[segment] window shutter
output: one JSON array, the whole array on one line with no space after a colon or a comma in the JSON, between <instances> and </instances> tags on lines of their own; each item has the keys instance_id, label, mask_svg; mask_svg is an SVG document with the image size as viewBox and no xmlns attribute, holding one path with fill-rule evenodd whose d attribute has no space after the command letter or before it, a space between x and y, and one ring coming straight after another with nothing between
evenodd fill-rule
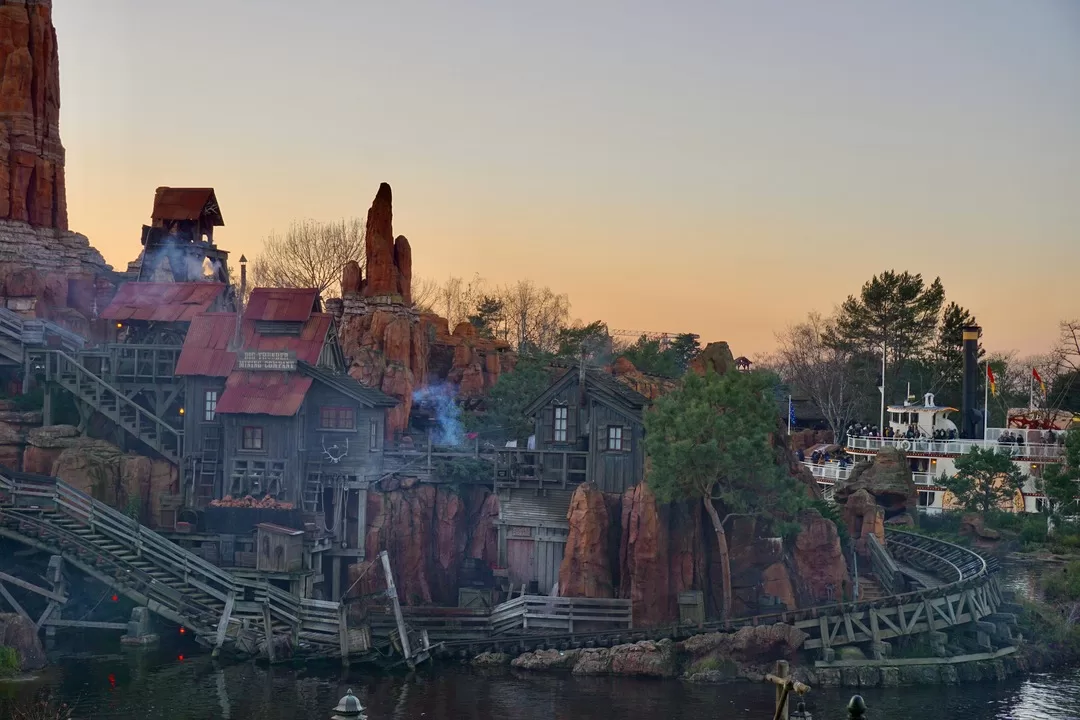
<instances>
[{"instance_id":1,"label":"window shutter","mask_svg":"<svg viewBox=\"0 0 1080 720\"><path fill-rule=\"evenodd\" d=\"M542 427L539 440L545 443L549 443L553 442L554 422L554 407L550 405L544 408L542 418Z\"/></svg>"},{"instance_id":2,"label":"window shutter","mask_svg":"<svg viewBox=\"0 0 1080 720\"><path fill-rule=\"evenodd\" d=\"M576 444L578 437L577 433L578 419L578 408L575 406L569 406L567 409L567 442L571 444Z\"/></svg>"},{"instance_id":3,"label":"window shutter","mask_svg":"<svg viewBox=\"0 0 1080 720\"><path fill-rule=\"evenodd\" d=\"M632 427L624 427L622 437L622 450L629 453L632 449L632 445L634 438L634 431Z\"/></svg>"}]
</instances>

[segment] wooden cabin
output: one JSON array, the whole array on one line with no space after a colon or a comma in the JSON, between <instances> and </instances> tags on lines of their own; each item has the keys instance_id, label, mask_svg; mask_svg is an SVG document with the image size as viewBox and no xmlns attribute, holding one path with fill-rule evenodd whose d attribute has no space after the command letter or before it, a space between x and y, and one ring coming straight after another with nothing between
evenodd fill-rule
<instances>
[{"instance_id":1,"label":"wooden cabin","mask_svg":"<svg viewBox=\"0 0 1080 720\"><path fill-rule=\"evenodd\" d=\"M321 312L317 291L304 289L254 289L244 314L238 340L235 314L209 313L198 316L193 322L177 366L177 374L187 379L186 397L191 410L185 414L186 453L192 472L190 500L197 507L226 496L267 496L323 516L325 526L354 548L363 543L355 521L362 519L367 484L381 474L386 412L398 402L381 392L362 385L347 374L332 316ZM346 505L354 508L349 519L344 518ZM346 538L347 526L357 532Z\"/></svg>"},{"instance_id":2,"label":"wooden cabin","mask_svg":"<svg viewBox=\"0 0 1080 720\"><path fill-rule=\"evenodd\" d=\"M650 401L600 368L583 368L574 364L524 410L534 418L534 436L528 448L506 448L496 451L496 485L500 499L499 538L500 560L511 586L517 590L522 586L547 595L557 581L569 528L566 517L574 487L583 482L593 482L604 492L621 493L644 480L643 416Z\"/></svg>"}]
</instances>

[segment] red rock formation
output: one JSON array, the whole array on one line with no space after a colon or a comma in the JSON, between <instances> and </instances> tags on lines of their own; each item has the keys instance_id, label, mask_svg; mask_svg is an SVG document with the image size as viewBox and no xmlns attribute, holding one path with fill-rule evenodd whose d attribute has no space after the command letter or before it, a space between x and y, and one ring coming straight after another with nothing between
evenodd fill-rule
<instances>
[{"instance_id":1,"label":"red rock formation","mask_svg":"<svg viewBox=\"0 0 1080 720\"><path fill-rule=\"evenodd\" d=\"M359 263L355 260L348 260L342 270L341 290L343 296L351 296L358 295L361 290L362 275Z\"/></svg>"},{"instance_id":2,"label":"red rock formation","mask_svg":"<svg viewBox=\"0 0 1080 720\"><path fill-rule=\"evenodd\" d=\"M369 491L367 507L368 525L364 550L369 564L383 549L389 553L399 597L406 606L435 604L453 606L457 604L458 576L463 558L474 557L492 566L497 558L497 534L494 523L498 514L498 503L481 487L471 487L456 493L447 487L417 483L403 484L397 489L385 492ZM350 587L366 571L362 581L350 592L356 597L384 588L380 569L369 570L366 563L350 565Z\"/></svg>"},{"instance_id":3,"label":"red rock formation","mask_svg":"<svg viewBox=\"0 0 1080 720\"><path fill-rule=\"evenodd\" d=\"M650 400L654 400L674 389L677 383L672 379L651 375L647 375L638 370L628 358L618 357L610 367L610 373L619 381Z\"/></svg>"},{"instance_id":4,"label":"red rock formation","mask_svg":"<svg viewBox=\"0 0 1080 720\"><path fill-rule=\"evenodd\" d=\"M690 370L702 375L709 369L719 374L723 374L730 370L736 369L733 355L727 342L714 342L707 345L690 364Z\"/></svg>"},{"instance_id":5,"label":"red rock formation","mask_svg":"<svg viewBox=\"0 0 1080 720\"><path fill-rule=\"evenodd\" d=\"M559 594L565 597L614 598L609 542L609 520L606 498L593 484L581 484L575 491L571 499L567 517L569 525L569 533L559 573Z\"/></svg>"},{"instance_id":6,"label":"red rock formation","mask_svg":"<svg viewBox=\"0 0 1080 720\"><path fill-rule=\"evenodd\" d=\"M0 217L44 227L67 229L67 213L64 182L64 153L59 134L60 85L56 35L51 16L51 0L28 0L0 5L0 63L4 71L0 85Z\"/></svg>"},{"instance_id":7,"label":"red rock formation","mask_svg":"<svg viewBox=\"0 0 1080 720\"><path fill-rule=\"evenodd\" d=\"M411 304L411 251L407 240L401 236L395 243L392 226L392 191L387 183L382 182L367 217L365 244L367 277L362 294L367 297L393 295L400 295L406 304ZM409 276L407 280L402 265Z\"/></svg>"},{"instance_id":8,"label":"red rock formation","mask_svg":"<svg viewBox=\"0 0 1080 720\"><path fill-rule=\"evenodd\" d=\"M840 600L846 598L849 586L848 569L840 543L838 531L833 523L820 515L816 510L808 510L800 515L799 519L802 529L796 538L792 552L792 562L802 607L806 607Z\"/></svg>"}]
</instances>

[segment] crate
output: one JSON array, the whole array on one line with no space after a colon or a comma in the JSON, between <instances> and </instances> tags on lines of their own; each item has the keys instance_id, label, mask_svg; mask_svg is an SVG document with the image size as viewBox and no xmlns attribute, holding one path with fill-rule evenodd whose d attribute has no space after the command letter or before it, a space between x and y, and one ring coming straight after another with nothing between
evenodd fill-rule
<instances>
[{"instance_id":1,"label":"crate","mask_svg":"<svg viewBox=\"0 0 1080 720\"><path fill-rule=\"evenodd\" d=\"M680 623L684 625L691 625L700 627L704 622L705 617L704 602L704 593L701 591L687 591L679 593L678 598L678 602L680 617Z\"/></svg>"}]
</instances>

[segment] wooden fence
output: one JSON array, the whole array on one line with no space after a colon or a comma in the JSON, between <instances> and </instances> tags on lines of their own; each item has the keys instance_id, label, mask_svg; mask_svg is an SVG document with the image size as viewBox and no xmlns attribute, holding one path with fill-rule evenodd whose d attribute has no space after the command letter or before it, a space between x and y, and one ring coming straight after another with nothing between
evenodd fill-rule
<instances>
[{"instance_id":1,"label":"wooden fence","mask_svg":"<svg viewBox=\"0 0 1080 720\"><path fill-rule=\"evenodd\" d=\"M492 608L490 619L490 628L493 635L507 634L519 631L545 633L570 633L632 627L632 601L624 599L579 598L524 595Z\"/></svg>"}]
</instances>

